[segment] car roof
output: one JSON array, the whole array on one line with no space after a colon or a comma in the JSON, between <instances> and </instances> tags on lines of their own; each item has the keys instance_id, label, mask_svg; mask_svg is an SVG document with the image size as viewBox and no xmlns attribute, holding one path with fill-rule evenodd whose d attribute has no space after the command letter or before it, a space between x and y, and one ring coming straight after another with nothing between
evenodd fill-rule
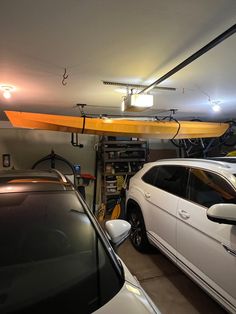
<instances>
[{"instance_id":1,"label":"car roof","mask_svg":"<svg viewBox=\"0 0 236 314\"><path fill-rule=\"evenodd\" d=\"M33 191L56 191L69 190L73 190L73 187L70 181L66 179L66 177L58 171L53 169L47 171L33 170L6 170L0 171L0 193L28 192Z\"/></svg>"},{"instance_id":2,"label":"car roof","mask_svg":"<svg viewBox=\"0 0 236 314\"><path fill-rule=\"evenodd\" d=\"M235 174L236 172L236 163L226 159L227 157L223 158L217 157L216 161L215 158L211 159L185 158L162 159L152 163L153 165L157 164L176 165L186 166L191 167L195 167L202 168L214 171L221 171L219 172L226 171ZM228 158L231 159L233 158Z\"/></svg>"}]
</instances>

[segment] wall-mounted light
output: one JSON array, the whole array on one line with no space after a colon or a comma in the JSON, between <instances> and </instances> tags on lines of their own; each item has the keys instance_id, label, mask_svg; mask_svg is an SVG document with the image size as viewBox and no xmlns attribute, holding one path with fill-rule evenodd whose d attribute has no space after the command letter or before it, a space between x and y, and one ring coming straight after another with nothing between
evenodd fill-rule
<instances>
[{"instance_id":1,"label":"wall-mounted light","mask_svg":"<svg viewBox=\"0 0 236 314\"><path fill-rule=\"evenodd\" d=\"M0 90L4 93L2 93L4 98L6 99L10 99L12 96L12 92L14 92L15 88L13 86L7 85L0 85Z\"/></svg>"}]
</instances>

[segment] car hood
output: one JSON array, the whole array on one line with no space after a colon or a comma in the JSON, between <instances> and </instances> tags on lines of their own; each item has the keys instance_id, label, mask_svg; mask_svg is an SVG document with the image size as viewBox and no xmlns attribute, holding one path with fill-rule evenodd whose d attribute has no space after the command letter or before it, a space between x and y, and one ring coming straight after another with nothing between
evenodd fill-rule
<instances>
[{"instance_id":1,"label":"car hood","mask_svg":"<svg viewBox=\"0 0 236 314\"><path fill-rule=\"evenodd\" d=\"M137 280L129 271L121 260L124 269L125 277L125 281L123 286L119 292L107 303L96 311L93 313L100 314L111 314L109 313L116 314L124 313L135 314L160 314L160 311L156 307L152 301L145 292Z\"/></svg>"}]
</instances>

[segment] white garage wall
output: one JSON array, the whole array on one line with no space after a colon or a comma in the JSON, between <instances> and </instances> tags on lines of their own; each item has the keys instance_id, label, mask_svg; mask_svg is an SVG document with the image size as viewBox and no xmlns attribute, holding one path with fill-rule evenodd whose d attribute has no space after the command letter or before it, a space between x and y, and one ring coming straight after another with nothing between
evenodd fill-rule
<instances>
[{"instance_id":1,"label":"white garage wall","mask_svg":"<svg viewBox=\"0 0 236 314\"><path fill-rule=\"evenodd\" d=\"M41 158L51 153L51 149L57 154L69 160L73 164L81 164L81 173L86 172L94 175L95 163L95 156L94 145L97 141L99 137L92 135L79 135L80 143L85 145L83 148L77 148L72 146L70 142L71 140L71 133L66 133L49 131L7 128L1 128L0 131L0 169L9 169L7 168L3 168L2 163L2 154L11 154L11 168L13 165L15 169L30 169L34 163ZM93 189L91 185L86 190L89 202L91 205Z\"/></svg>"}]
</instances>

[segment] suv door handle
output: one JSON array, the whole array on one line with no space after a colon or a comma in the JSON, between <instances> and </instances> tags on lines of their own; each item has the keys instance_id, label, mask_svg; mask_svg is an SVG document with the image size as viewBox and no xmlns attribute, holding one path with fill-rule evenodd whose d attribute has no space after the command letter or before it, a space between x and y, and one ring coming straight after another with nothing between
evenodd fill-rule
<instances>
[{"instance_id":1,"label":"suv door handle","mask_svg":"<svg viewBox=\"0 0 236 314\"><path fill-rule=\"evenodd\" d=\"M150 198L151 196L152 195L148 192L146 192L145 193L144 192L145 198Z\"/></svg>"},{"instance_id":2,"label":"suv door handle","mask_svg":"<svg viewBox=\"0 0 236 314\"><path fill-rule=\"evenodd\" d=\"M187 211L183 210L179 210L178 212L180 216L184 219L186 219L190 218L190 215Z\"/></svg>"}]
</instances>

